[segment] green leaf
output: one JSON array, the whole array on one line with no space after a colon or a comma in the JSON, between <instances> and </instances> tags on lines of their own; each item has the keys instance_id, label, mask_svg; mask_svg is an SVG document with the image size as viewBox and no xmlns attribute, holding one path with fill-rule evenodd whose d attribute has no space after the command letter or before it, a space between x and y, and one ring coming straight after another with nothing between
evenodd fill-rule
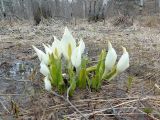
<instances>
[{"instance_id":1,"label":"green leaf","mask_svg":"<svg viewBox=\"0 0 160 120\"><path fill-rule=\"evenodd\" d=\"M88 61L86 58L82 58L81 67L82 68L86 68L86 65Z\"/></svg>"},{"instance_id":2,"label":"green leaf","mask_svg":"<svg viewBox=\"0 0 160 120\"><path fill-rule=\"evenodd\" d=\"M17 118L18 118L20 110L19 111L19 106L18 105L15 101L11 100L11 108L13 112L13 113L16 117Z\"/></svg>"},{"instance_id":3,"label":"green leaf","mask_svg":"<svg viewBox=\"0 0 160 120\"><path fill-rule=\"evenodd\" d=\"M131 88L133 81L133 77L131 76L128 77L127 86L127 90L128 92Z\"/></svg>"},{"instance_id":4,"label":"green leaf","mask_svg":"<svg viewBox=\"0 0 160 120\"><path fill-rule=\"evenodd\" d=\"M146 114L150 114L154 111L153 110L152 108L143 108L143 112L145 112Z\"/></svg>"},{"instance_id":5,"label":"green leaf","mask_svg":"<svg viewBox=\"0 0 160 120\"><path fill-rule=\"evenodd\" d=\"M103 76L103 79L110 81L117 75L116 67L112 67L114 68L110 71L112 72L110 72L106 75Z\"/></svg>"},{"instance_id":6,"label":"green leaf","mask_svg":"<svg viewBox=\"0 0 160 120\"><path fill-rule=\"evenodd\" d=\"M105 58L106 54L105 50L102 50L101 54L100 55L99 59L95 72L95 76L92 80L91 88L92 86L92 88L97 90L101 87L102 79L103 74L105 69Z\"/></svg>"},{"instance_id":7,"label":"green leaf","mask_svg":"<svg viewBox=\"0 0 160 120\"><path fill-rule=\"evenodd\" d=\"M97 66L93 66L86 68L86 72L88 73L96 70Z\"/></svg>"},{"instance_id":8,"label":"green leaf","mask_svg":"<svg viewBox=\"0 0 160 120\"><path fill-rule=\"evenodd\" d=\"M51 77L51 84L54 86L56 86L56 71L55 60L53 55L52 53L49 57L49 61L50 65L49 63L50 67L49 65Z\"/></svg>"},{"instance_id":9,"label":"green leaf","mask_svg":"<svg viewBox=\"0 0 160 120\"><path fill-rule=\"evenodd\" d=\"M61 59L55 59L53 54L52 53L49 57L49 64L50 62L49 66L50 65L49 69L50 68L51 79L51 83L54 87L55 85L57 89L58 87L59 92L63 92L64 87L64 83L62 75L62 66Z\"/></svg>"},{"instance_id":10,"label":"green leaf","mask_svg":"<svg viewBox=\"0 0 160 120\"><path fill-rule=\"evenodd\" d=\"M68 65L68 69L69 79L70 87L68 88L69 90L69 96L72 96L76 88L76 75L73 70L73 67L69 61Z\"/></svg>"},{"instance_id":11,"label":"green leaf","mask_svg":"<svg viewBox=\"0 0 160 120\"><path fill-rule=\"evenodd\" d=\"M69 96L72 96L76 88L76 83L75 79L72 79L70 83L70 87L68 88L69 90Z\"/></svg>"},{"instance_id":12,"label":"green leaf","mask_svg":"<svg viewBox=\"0 0 160 120\"><path fill-rule=\"evenodd\" d=\"M86 79L88 84L89 90L91 88L92 80L90 80L90 79L86 74Z\"/></svg>"},{"instance_id":13,"label":"green leaf","mask_svg":"<svg viewBox=\"0 0 160 120\"><path fill-rule=\"evenodd\" d=\"M86 86L86 71L83 67L83 69L81 69L78 81L79 84L77 85L81 88L85 88Z\"/></svg>"},{"instance_id":14,"label":"green leaf","mask_svg":"<svg viewBox=\"0 0 160 120\"><path fill-rule=\"evenodd\" d=\"M56 77L57 75L57 80L58 90L62 92L63 92L64 87L64 83L62 75L62 64L61 60L58 60L56 65L57 69L57 73Z\"/></svg>"},{"instance_id":15,"label":"green leaf","mask_svg":"<svg viewBox=\"0 0 160 120\"><path fill-rule=\"evenodd\" d=\"M98 82L94 76L91 80L91 88L93 89L97 89L97 83L98 85L97 81Z\"/></svg>"},{"instance_id":16,"label":"green leaf","mask_svg":"<svg viewBox=\"0 0 160 120\"><path fill-rule=\"evenodd\" d=\"M77 84L79 88L85 88L86 86L87 80L86 75L87 77L86 68L87 60L86 59L82 59L81 69L79 73Z\"/></svg>"}]
</instances>

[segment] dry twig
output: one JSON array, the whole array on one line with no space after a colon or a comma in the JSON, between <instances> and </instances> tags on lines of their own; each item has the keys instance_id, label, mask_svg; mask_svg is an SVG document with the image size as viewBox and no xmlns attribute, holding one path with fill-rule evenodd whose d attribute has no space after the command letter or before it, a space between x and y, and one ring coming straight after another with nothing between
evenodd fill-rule
<instances>
[{"instance_id":1,"label":"dry twig","mask_svg":"<svg viewBox=\"0 0 160 120\"><path fill-rule=\"evenodd\" d=\"M87 116L91 116L99 113L104 112L107 110L109 110L123 105L135 102L140 101L142 101L147 100L151 98L152 97L149 96L139 99L132 100L120 103L120 104L113 106L109 108L102 109L98 111L95 111L91 113L85 115L87 118Z\"/></svg>"},{"instance_id":2,"label":"dry twig","mask_svg":"<svg viewBox=\"0 0 160 120\"><path fill-rule=\"evenodd\" d=\"M6 106L4 105L2 101L0 101L1 104L4 109L5 110L9 113L10 113Z\"/></svg>"},{"instance_id":3,"label":"dry twig","mask_svg":"<svg viewBox=\"0 0 160 120\"><path fill-rule=\"evenodd\" d=\"M69 104L70 104L72 108L76 110L82 117L83 118L86 120L88 120L88 118L83 115L70 101L69 98L69 88L67 91L67 98L65 98L65 97L60 95L55 92L52 92L52 94L54 94L56 96L61 98Z\"/></svg>"}]
</instances>

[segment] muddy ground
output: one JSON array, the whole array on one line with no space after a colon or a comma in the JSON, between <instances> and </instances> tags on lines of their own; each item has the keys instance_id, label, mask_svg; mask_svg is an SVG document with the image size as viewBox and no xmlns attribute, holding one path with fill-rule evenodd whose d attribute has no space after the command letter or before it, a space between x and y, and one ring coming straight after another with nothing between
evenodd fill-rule
<instances>
[{"instance_id":1,"label":"muddy ground","mask_svg":"<svg viewBox=\"0 0 160 120\"><path fill-rule=\"evenodd\" d=\"M54 120L76 119L74 120L83 119L81 115L74 110L69 104L59 97L45 91L43 83L43 77L39 72L39 62L32 47L34 45L43 50L42 43L52 43L53 39L53 35L57 36L60 40L66 25L72 31L73 35L76 39L82 38L86 44L86 51L90 59L91 64L97 61L98 56L102 49L107 49L107 41L110 40L117 51L118 57L122 55L121 45L126 47L130 56L130 68L110 82L104 82L101 89L97 92L88 90L79 90L77 89L74 95L70 100L89 120L156 120L160 119L160 51L160 32L159 23L150 17L146 17L146 18L135 20L132 25L126 25L125 21L120 21L115 27L115 19L109 20L105 22L89 23L83 20L79 20L76 25L70 23L66 23L60 20L51 20L48 22L44 22L37 26L33 26L32 23L19 21L14 22L6 21L1 21L0 24L0 95L0 120L11 120L15 119L32 120L42 120L47 119ZM127 84L129 79L132 79L132 84L129 88Z\"/></svg>"}]
</instances>

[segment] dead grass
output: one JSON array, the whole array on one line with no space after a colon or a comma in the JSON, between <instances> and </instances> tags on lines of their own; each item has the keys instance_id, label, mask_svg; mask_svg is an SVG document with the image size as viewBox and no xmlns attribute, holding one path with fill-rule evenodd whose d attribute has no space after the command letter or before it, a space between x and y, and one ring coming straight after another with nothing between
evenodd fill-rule
<instances>
[{"instance_id":1,"label":"dead grass","mask_svg":"<svg viewBox=\"0 0 160 120\"><path fill-rule=\"evenodd\" d=\"M121 45L125 46L129 52L130 56L130 68L124 73L120 75L114 80L109 83L104 81L102 88L98 92L87 90L77 90L72 98L70 98L71 102L87 117L91 120L97 119L98 120L126 119L131 120L151 119L156 120L160 119L160 100L160 90L154 85L156 84L160 86L160 65L159 57L160 45L159 37L160 38L159 30L156 26L159 22L151 17L150 24L147 19L143 19L143 23L148 23L144 25L139 24L142 20L137 24L133 23L133 26L122 28L118 26L114 26L108 21L104 26L102 22L93 23L95 24L82 22L76 26L67 23L67 25L77 39L81 37L84 39L87 47L88 55L92 58L91 61L96 61L99 54L102 48L107 48L107 41L110 40L116 49L119 56L122 54ZM19 82L13 81L11 77L7 81L5 74L1 78L1 83L5 83L4 85L0 84L0 99L10 112L9 115L6 111L3 106L0 105L0 117L4 116L1 118L6 119L16 117L15 109L12 108L10 102L12 100L17 104L18 112L18 119L36 119L40 120L45 119L72 119L76 120L82 118L70 105L60 98L43 90L43 86L42 77L37 70L37 75L33 76L32 81L28 81L29 78L24 78L29 82L21 81L21 82L25 89L21 92L11 88L17 87ZM39 26L32 26L29 24L18 24L11 26L4 26L0 28L1 39L0 40L0 55L1 53L0 61L1 65L5 62L9 65L17 60L30 61L36 66L38 66L38 60L34 58L34 52L30 45L34 44L40 48L42 43L52 43L52 35L56 35L59 39L63 32L64 24L60 21L53 21L49 26L44 23ZM131 89L127 91L127 86L126 84L129 76L132 76L133 81ZM152 109L152 112L147 114L143 110L146 108ZM4 88L5 84L10 85L10 92L8 88Z\"/></svg>"},{"instance_id":2,"label":"dead grass","mask_svg":"<svg viewBox=\"0 0 160 120\"><path fill-rule=\"evenodd\" d=\"M157 16L146 16L142 17L142 15L139 19L138 17L138 21L139 21L141 26L146 27L159 27L160 25L160 18L157 14Z\"/></svg>"}]
</instances>

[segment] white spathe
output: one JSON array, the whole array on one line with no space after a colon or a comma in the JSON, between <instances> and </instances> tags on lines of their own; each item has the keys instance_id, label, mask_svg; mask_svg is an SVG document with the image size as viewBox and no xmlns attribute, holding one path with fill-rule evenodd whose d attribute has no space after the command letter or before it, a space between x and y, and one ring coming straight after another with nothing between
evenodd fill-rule
<instances>
[{"instance_id":1,"label":"white spathe","mask_svg":"<svg viewBox=\"0 0 160 120\"><path fill-rule=\"evenodd\" d=\"M82 39L81 39L79 43L79 46L74 49L72 54L71 57L71 61L73 66L77 68L79 68L81 64L81 57L84 51L85 47L85 45Z\"/></svg>"},{"instance_id":2,"label":"white spathe","mask_svg":"<svg viewBox=\"0 0 160 120\"><path fill-rule=\"evenodd\" d=\"M120 73L126 70L129 66L129 56L128 52L127 52L125 47L122 46L123 52L123 54L117 64L117 68L116 69L118 73Z\"/></svg>"},{"instance_id":3,"label":"white spathe","mask_svg":"<svg viewBox=\"0 0 160 120\"><path fill-rule=\"evenodd\" d=\"M108 42L108 52L106 56L105 63L105 72L109 72L108 71L112 70L112 69L116 62L117 56L115 49L113 48L111 43L110 42L109 40Z\"/></svg>"},{"instance_id":4,"label":"white spathe","mask_svg":"<svg viewBox=\"0 0 160 120\"><path fill-rule=\"evenodd\" d=\"M46 64L47 66L49 62L49 58L48 54L45 54L45 53L34 46L32 46L37 54L38 57L40 61Z\"/></svg>"},{"instance_id":5,"label":"white spathe","mask_svg":"<svg viewBox=\"0 0 160 120\"><path fill-rule=\"evenodd\" d=\"M72 35L69 31L67 27L65 27L65 30L62 38L61 45L62 43L62 48L63 56L64 56L66 60L70 61L71 60L71 56L73 51L76 47L76 42Z\"/></svg>"},{"instance_id":6,"label":"white spathe","mask_svg":"<svg viewBox=\"0 0 160 120\"><path fill-rule=\"evenodd\" d=\"M52 87L51 83L47 75L44 79L45 88L47 91L51 91Z\"/></svg>"},{"instance_id":7,"label":"white spathe","mask_svg":"<svg viewBox=\"0 0 160 120\"><path fill-rule=\"evenodd\" d=\"M40 65L40 73L41 73L45 76L49 76L50 74L49 69L46 64L42 63Z\"/></svg>"},{"instance_id":8,"label":"white spathe","mask_svg":"<svg viewBox=\"0 0 160 120\"><path fill-rule=\"evenodd\" d=\"M62 47L60 39L59 41L54 35L54 42L52 44L51 49L55 58L58 59L56 58L61 58L62 51Z\"/></svg>"},{"instance_id":9,"label":"white spathe","mask_svg":"<svg viewBox=\"0 0 160 120\"><path fill-rule=\"evenodd\" d=\"M81 39L80 38L79 45L79 46L81 50L81 54L83 54L85 49L85 44L83 40Z\"/></svg>"},{"instance_id":10,"label":"white spathe","mask_svg":"<svg viewBox=\"0 0 160 120\"><path fill-rule=\"evenodd\" d=\"M45 45L43 42L43 45L45 49L45 53L47 54L51 54L52 52L51 47L49 45Z\"/></svg>"},{"instance_id":11,"label":"white spathe","mask_svg":"<svg viewBox=\"0 0 160 120\"><path fill-rule=\"evenodd\" d=\"M81 65L81 50L77 47L78 48L74 49L71 57L71 61L73 66L77 68Z\"/></svg>"}]
</instances>

